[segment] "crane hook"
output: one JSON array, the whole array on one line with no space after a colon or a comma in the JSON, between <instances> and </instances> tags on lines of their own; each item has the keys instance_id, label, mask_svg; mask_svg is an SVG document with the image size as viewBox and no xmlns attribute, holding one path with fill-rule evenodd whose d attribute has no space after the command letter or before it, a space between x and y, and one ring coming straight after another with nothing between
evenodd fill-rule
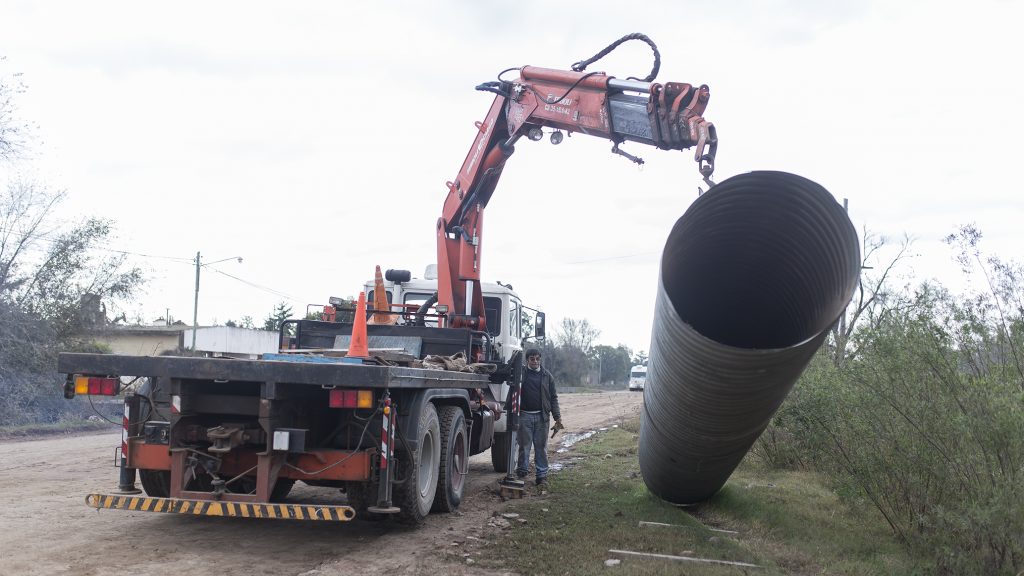
<instances>
[{"instance_id":1,"label":"crane hook","mask_svg":"<svg viewBox=\"0 0 1024 576\"><path fill-rule=\"evenodd\" d=\"M633 155L624 151L619 148L619 142L615 141L611 150L615 154L620 155L639 165L643 165L645 162L642 158Z\"/></svg>"}]
</instances>

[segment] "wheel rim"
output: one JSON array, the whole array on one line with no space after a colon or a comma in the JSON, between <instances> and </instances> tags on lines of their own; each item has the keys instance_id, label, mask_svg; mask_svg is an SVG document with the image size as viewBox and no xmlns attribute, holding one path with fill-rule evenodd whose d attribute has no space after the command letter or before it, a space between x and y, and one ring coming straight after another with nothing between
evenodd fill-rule
<instances>
[{"instance_id":1,"label":"wheel rim","mask_svg":"<svg viewBox=\"0 0 1024 576\"><path fill-rule=\"evenodd\" d=\"M431 430L424 437L422 442L420 458L418 470L418 490L421 498L426 498L432 490L431 487L433 476L435 472L434 457L434 436Z\"/></svg>"},{"instance_id":2,"label":"wheel rim","mask_svg":"<svg viewBox=\"0 0 1024 576\"><path fill-rule=\"evenodd\" d=\"M454 492L461 493L464 480L467 462L466 456L465 435L461 430L456 435L454 448L452 452L452 457L451 484Z\"/></svg>"}]
</instances>

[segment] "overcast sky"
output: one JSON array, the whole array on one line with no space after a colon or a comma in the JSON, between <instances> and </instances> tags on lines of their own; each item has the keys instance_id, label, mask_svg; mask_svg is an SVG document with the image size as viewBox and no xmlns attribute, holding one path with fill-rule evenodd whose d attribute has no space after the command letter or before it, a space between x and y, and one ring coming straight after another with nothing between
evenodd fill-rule
<instances>
[{"instance_id":1,"label":"overcast sky","mask_svg":"<svg viewBox=\"0 0 1024 576\"><path fill-rule=\"evenodd\" d=\"M705 117L716 124L720 140L716 179L757 169L787 170L816 180L849 205L854 224L893 237L912 235L917 256L904 272L959 287L958 270L941 238L963 224L975 223L984 233L984 249L1015 259L1024 239L1024 199L1017 170L1024 130L1020 1L857 1L471 2L36 2L0 1L0 74L21 73L28 90L18 99L18 115L36 125L31 158L7 168L69 193L61 212L71 219L87 214L113 219L118 232L108 248L127 251L149 276L144 294L127 308L130 317L193 319L194 255L200 250L205 262L243 256L204 268L199 300L200 325L252 316L259 322L282 300L300 314L307 305L356 294L376 266L411 269L417 277L436 256L434 229L446 192L445 183L456 175L493 97L473 89L506 68L528 64L565 69L627 33L644 32L658 44L663 60L658 80L708 84L712 95ZM546 142L520 143L487 210L482 265L484 280L510 282L526 302L547 311L552 327L563 317L586 318L603 332L599 342L648 350L660 252L671 226L696 197L700 179L690 154L625 145L648 162L642 169L609 153L610 143L578 134L556 148ZM621 77L648 75L652 60L647 45L632 41L590 68Z\"/></svg>"}]
</instances>

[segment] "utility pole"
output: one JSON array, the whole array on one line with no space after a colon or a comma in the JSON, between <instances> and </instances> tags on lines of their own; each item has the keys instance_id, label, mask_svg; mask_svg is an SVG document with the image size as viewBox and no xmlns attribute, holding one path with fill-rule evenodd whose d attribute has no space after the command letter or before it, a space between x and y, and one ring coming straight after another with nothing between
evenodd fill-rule
<instances>
[{"instance_id":1,"label":"utility pole","mask_svg":"<svg viewBox=\"0 0 1024 576\"><path fill-rule=\"evenodd\" d=\"M847 313L849 304L846 305L839 319L838 328L835 333L835 355L832 362L840 361L845 358L846 337L847 325ZM849 203L848 198L843 198L843 208L848 216L849 208Z\"/></svg>"},{"instance_id":2,"label":"utility pole","mask_svg":"<svg viewBox=\"0 0 1024 576\"><path fill-rule=\"evenodd\" d=\"M191 343L191 348L194 354L196 348L197 316L198 312L198 303L200 274L200 252L197 251L195 259L195 288L194 305L193 328Z\"/></svg>"},{"instance_id":3,"label":"utility pole","mask_svg":"<svg viewBox=\"0 0 1024 576\"><path fill-rule=\"evenodd\" d=\"M197 251L195 259L195 295L194 304L193 329L191 347L194 353L196 349L196 335L198 326L197 322L198 312L198 302L200 282L200 271L203 266L207 266L230 260L237 260L240 264L243 260L242 256L235 256L202 264L201 259L201 254Z\"/></svg>"}]
</instances>

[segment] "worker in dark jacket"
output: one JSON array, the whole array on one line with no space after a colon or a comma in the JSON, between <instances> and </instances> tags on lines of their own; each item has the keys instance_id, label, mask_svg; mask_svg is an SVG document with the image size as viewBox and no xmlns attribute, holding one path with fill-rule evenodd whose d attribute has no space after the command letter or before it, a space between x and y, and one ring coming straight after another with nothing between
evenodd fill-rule
<instances>
[{"instance_id":1,"label":"worker in dark jacket","mask_svg":"<svg viewBox=\"0 0 1024 576\"><path fill-rule=\"evenodd\" d=\"M561 428L561 416L555 383L551 373L541 366L541 354L538 349L532 348L526 351L527 366L523 373L520 404L520 418L517 438L518 444L517 477L521 479L528 475L531 447L535 450L536 484L545 493L547 489L548 460L546 451L549 427L549 415L553 416L557 428Z\"/></svg>"}]
</instances>

